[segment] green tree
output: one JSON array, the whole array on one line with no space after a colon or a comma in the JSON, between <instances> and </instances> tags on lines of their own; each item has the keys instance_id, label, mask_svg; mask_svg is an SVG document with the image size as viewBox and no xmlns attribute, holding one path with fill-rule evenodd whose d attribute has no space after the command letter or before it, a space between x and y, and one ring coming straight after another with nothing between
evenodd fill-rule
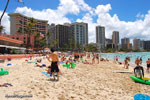
<instances>
[{"instance_id":1,"label":"green tree","mask_svg":"<svg viewBox=\"0 0 150 100\"><path fill-rule=\"evenodd\" d=\"M51 32L47 32L47 40L46 38L47 42L49 40L52 42L48 43L47 44L48 49L49 48L53 48L55 45L56 47L56 45L58 42L57 38L56 40L52 40L52 37Z\"/></svg>"},{"instance_id":2,"label":"green tree","mask_svg":"<svg viewBox=\"0 0 150 100\"><path fill-rule=\"evenodd\" d=\"M35 25L37 21L33 18L30 18L28 23L26 25L25 31L27 35L27 47L26 45L27 49L29 49L30 46L31 48L30 40L30 36L36 34L32 29ZM28 50L27 51L28 54Z\"/></svg>"},{"instance_id":3,"label":"green tree","mask_svg":"<svg viewBox=\"0 0 150 100\"><path fill-rule=\"evenodd\" d=\"M90 44L88 44L84 46L84 50L88 52L97 52L98 51L98 47L94 45Z\"/></svg>"},{"instance_id":4,"label":"green tree","mask_svg":"<svg viewBox=\"0 0 150 100\"><path fill-rule=\"evenodd\" d=\"M4 27L2 26L0 26L0 34L4 31Z\"/></svg>"}]
</instances>

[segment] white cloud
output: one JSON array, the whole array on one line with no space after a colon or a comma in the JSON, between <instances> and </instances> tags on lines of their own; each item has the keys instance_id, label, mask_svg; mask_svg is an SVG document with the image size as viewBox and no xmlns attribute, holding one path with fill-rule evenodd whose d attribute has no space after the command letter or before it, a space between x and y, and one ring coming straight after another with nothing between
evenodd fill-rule
<instances>
[{"instance_id":1,"label":"white cloud","mask_svg":"<svg viewBox=\"0 0 150 100\"><path fill-rule=\"evenodd\" d=\"M112 36L112 32L115 31L119 31L120 33L120 37L128 37L135 38L135 37L139 38L150 39L149 37L150 27L150 10L146 15L138 13L137 16L134 17L139 19L133 22L131 21L128 22L120 20L117 14L111 15L110 12L112 9L111 5L109 4L103 5L99 5L95 8L93 8L86 3L85 2L84 0L60 0L59 7L58 5L57 9L44 9L40 11L41 10L34 10L30 8L26 7L19 7L14 11L23 14L27 16L33 17L39 19L48 20L49 25L50 24L53 23L58 24L62 24L66 22L72 23L71 22L72 17L71 19L70 19L66 17L68 14L76 15L76 16L83 12L86 14L81 18L76 19L76 21L80 22L84 22L88 23L89 35L89 42L95 42L96 38L95 39L96 35L95 28L98 24L99 25L105 26L106 32L106 36L107 38L111 38ZM10 25L9 18L7 14L8 13L6 13L2 21L2 25L4 25L7 33L8 32L9 34L9 29ZM98 17L95 20L94 18Z\"/></svg>"},{"instance_id":2,"label":"white cloud","mask_svg":"<svg viewBox=\"0 0 150 100\"><path fill-rule=\"evenodd\" d=\"M15 12L17 12L25 15L31 17L35 17L33 18L39 19L48 20L49 25L51 23L62 24L66 22L70 22L71 21L59 12L55 10L50 9L46 9L41 11L35 10L30 9L32 8L22 7L20 8L18 7Z\"/></svg>"},{"instance_id":3,"label":"white cloud","mask_svg":"<svg viewBox=\"0 0 150 100\"><path fill-rule=\"evenodd\" d=\"M10 32L10 24L9 17L7 13L5 13L2 19L2 23L1 23L3 27L4 25L4 28L5 32L9 34ZM0 11L0 16L2 13L2 11Z\"/></svg>"}]
</instances>

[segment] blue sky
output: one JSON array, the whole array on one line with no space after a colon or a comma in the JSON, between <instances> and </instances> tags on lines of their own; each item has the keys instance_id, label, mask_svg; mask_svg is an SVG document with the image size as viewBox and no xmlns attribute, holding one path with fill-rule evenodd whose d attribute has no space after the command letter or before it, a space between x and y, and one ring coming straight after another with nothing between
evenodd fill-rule
<instances>
[{"instance_id":1,"label":"blue sky","mask_svg":"<svg viewBox=\"0 0 150 100\"><path fill-rule=\"evenodd\" d=\"M49 25L50 23L62 24L66 22L72 23L77 21L80 22L84 22L88 23L89 29L89 41L91 42L95 42L95 37L96 37L95 32L95 28L98 24L105 27L105 32L106 38L110 38L113 36L111 36L113 31L119 31L120 35L120 38L127 37L128 37L132 39L136 38L143 39L150 39L149 35L150 33L150 8L149 3L150 5L150 0L22 0L26 3L22 4L17 2L17 0L10 0L9 7L8 5L7 13L17 12L23 14L27 16L34 17L34 18L48 20ZM2 21L2 23L4 26L7 33L9 34L10 30L10 23L9 16L5 15ZM6 0L1 0L0 3L0 15L4 7L6 3Z\"/></svg>"},{"instance_id":2,"label":"blue sky","mask_svg":"<svg viewBox=\"0 0 150 100\"><path fill-rule=\"evenodd\" d=\"M150 0L85 0L86 3L90 6L94 8L96 8L97 5L100 5L111 4L112 10L110 12L111 16L112 15L116 13L120 19L120 20L129 21L134 21L136 20L136 16L138 13L145 14L146 14L149 9L150 11L150 5L149 7L150 1ZM57 8L59 4L59 0L24 0L25 3L23 4L17 2L17 0L10 0L9 6L8 7L7 12L14 12L17 7L21 7L26 6L35 10L40 10L49 8L53 9L57 9ZM0 5L0 10L3 10L7 0L1 0L0 3L1 7ZM81 15L75 16L71 16L71 15L69 16L73 19L79 18L77 17L82 17L82 13L79 14Z\"/></svg>"}]
</instances>

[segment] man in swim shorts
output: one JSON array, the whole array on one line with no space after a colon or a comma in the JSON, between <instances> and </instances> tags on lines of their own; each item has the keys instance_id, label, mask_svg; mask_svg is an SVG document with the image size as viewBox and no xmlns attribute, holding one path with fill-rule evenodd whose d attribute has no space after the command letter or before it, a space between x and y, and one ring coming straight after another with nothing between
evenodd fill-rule
<instances>
[{"instance_id":1,"label":"man in swim shorts","mask_svg":"<svg viewBox=\"0 0 150 100\"><path fill-rule=\"evenodd\" d=\"M51 53L52 52L49 56L49 59L47 59L51 62L51 72L54 78L55 81L55 77L54 73L57 72L57 82L59 79L59 73L58 62L59 62L57 54L54 53L54 49L51 49ZM52 61L49 60L51 58Z\"/></svg>"}]
</instances>

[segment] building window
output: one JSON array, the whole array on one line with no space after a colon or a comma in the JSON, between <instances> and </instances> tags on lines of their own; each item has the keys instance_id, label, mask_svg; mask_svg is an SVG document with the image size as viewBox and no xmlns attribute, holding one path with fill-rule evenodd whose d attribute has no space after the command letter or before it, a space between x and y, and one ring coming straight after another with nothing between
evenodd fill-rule
<instances>
[{"instance_id":1,"label":"building window","mask_svg":"<svg viewBox=\"0 0 150 100\"><path fill-rule=\"evenodd\" d=\"M24 36L24 41L26 39Z\"/></svg>"},{"instance_id":2,"label":"building window","mask_svg":"<svg viewBox=\"0 0 150 100\"><path fill-rule=\"evenodd\" d=\"M18 36L16 39L19 40Z\"/></svg>"},{"instance_id":3,"label":"building window","mask_svg":"<svg viewBox=\"0 0 150 100\"><path fill-rule=\"evenodd\" d=\"M14 39L14 37L11 38Z\"/></svg>"}]
</instances>

